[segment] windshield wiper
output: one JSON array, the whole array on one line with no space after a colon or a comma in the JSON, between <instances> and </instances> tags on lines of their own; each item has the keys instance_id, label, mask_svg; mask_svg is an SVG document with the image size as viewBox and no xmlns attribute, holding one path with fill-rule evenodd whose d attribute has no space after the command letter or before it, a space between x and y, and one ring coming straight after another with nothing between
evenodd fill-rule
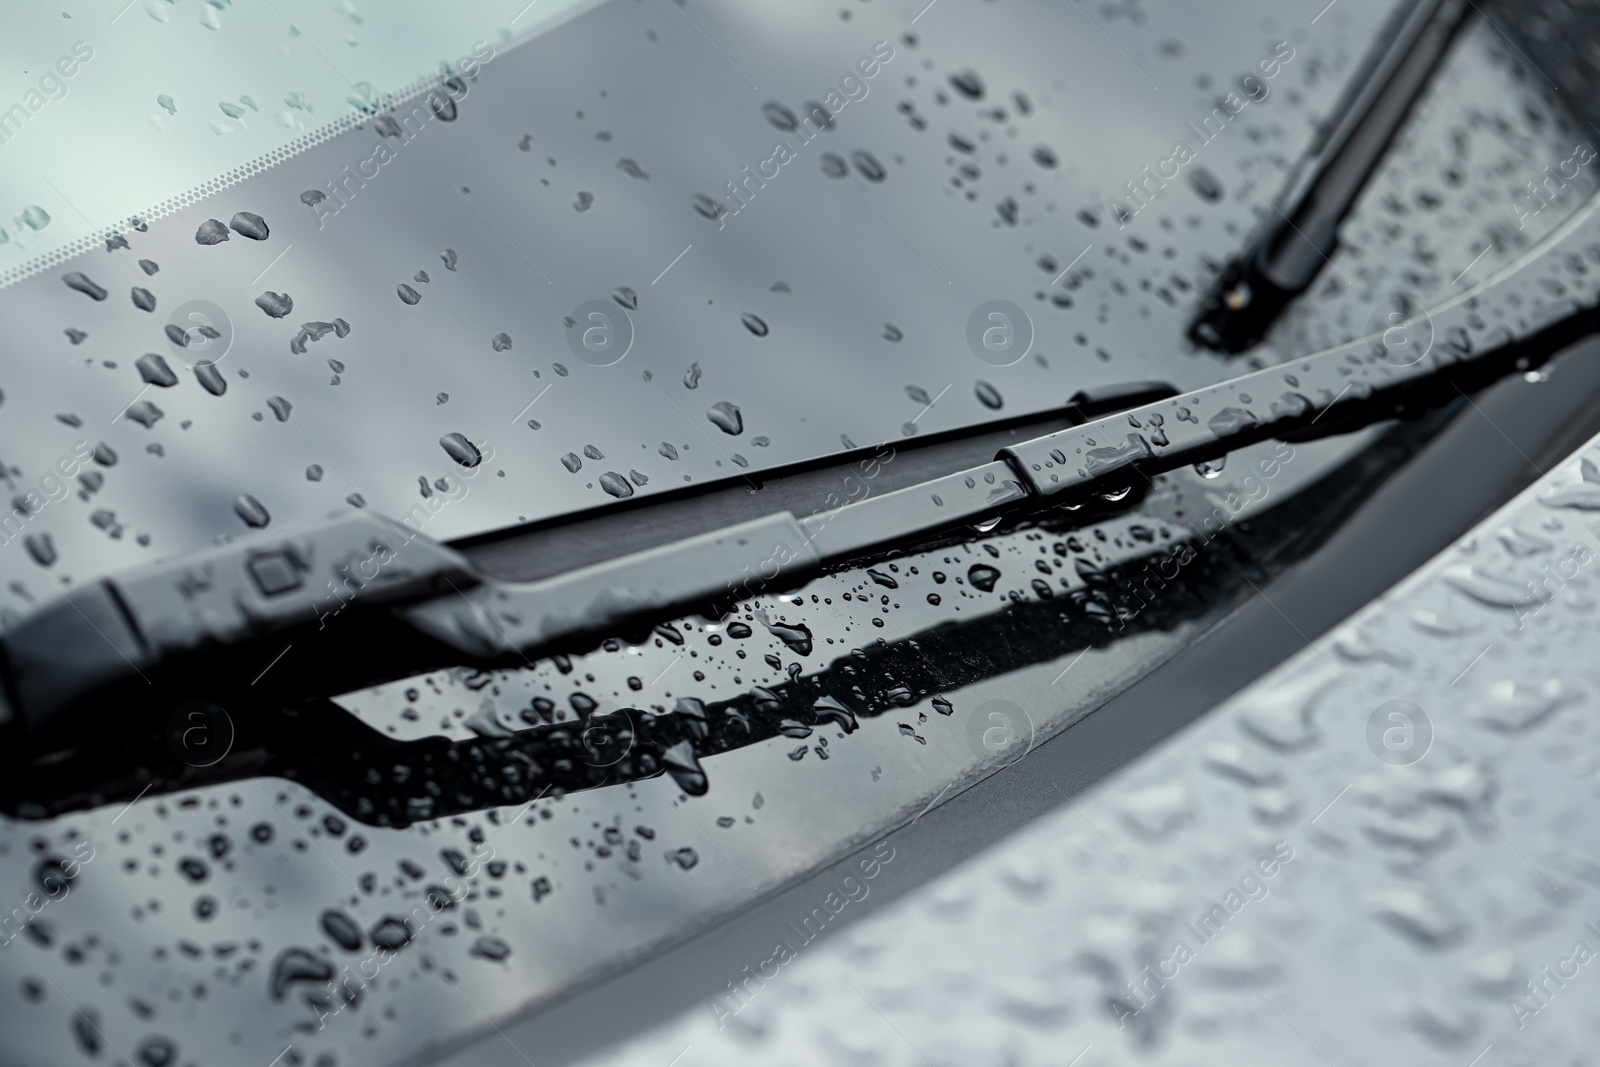
<instances>
[{"instance_id":1,"label":"windshield wiper","mask_svg":"<svg viewBox=\"0 0 1600 1067\"><path fill-rule=\"evenodd\" d=\"M610 636L687 614L705 606L795 587L825 569L993 518L1122 494L1156 475L1270 438L1300 439L1337 433L1434 406L1529 366L1595 328L1600 288L1600 201L1598 196L1526 255L1469 292L1400 326L1412 337L1403 363L1378 335L1008 446L990 462L802 519L784 511L527 582L502 582L480 571L466 556L392 521L358 513L300 532L262 532L177 560L119 573L87 585L33 614L0 638L6 720L35 741L91 738L96 720L195 696L219 701L251 686L262 665L289 643L296 645L296 668L282 677L286 701L335 694L452 665L518 666L540 656L585 649Z\"/></svg>"},{"instance_id":2,"label":"windshield wiper","mask_svg":"<svg viewBox=\"0 0 1600 1067\"><path fill-rule=\"evenodd\" d=\"M1473 8L1467 0L1411 0L1396 11L1361 64L1309 150L1292 171L1283 191L1246 249L1226 265L1203 300L1188 334L1197 345L1236 354L1258 343L1288 303L1307 290L1338 249L1338 231L1415 104L1422 95Z\"/></svg>"}]
</instances>

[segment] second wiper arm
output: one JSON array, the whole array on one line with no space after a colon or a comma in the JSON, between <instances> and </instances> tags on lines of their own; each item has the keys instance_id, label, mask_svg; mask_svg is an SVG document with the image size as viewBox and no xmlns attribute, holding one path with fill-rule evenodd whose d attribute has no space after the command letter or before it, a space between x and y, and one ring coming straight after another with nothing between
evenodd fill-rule
<instances>
[{"instance_id":1,"label":"second wiper arm","mask_svg":"<svg viewBox=\"0 0 1600 1067\"><path fill-rule=\"evenodd\" d=\"M1272 212L1257 231L1248 247L1225 267L1203 301L1189 332L1192 340L1203 346L1233 354L1258 344L1287 304L1309 288L1338 249L1338 231L1396 134L1448 52L1449 46L1473 9L1468 0L1405 0L1381 33L1307 153L1295 167Z\"/></svg>"}]
</instances>

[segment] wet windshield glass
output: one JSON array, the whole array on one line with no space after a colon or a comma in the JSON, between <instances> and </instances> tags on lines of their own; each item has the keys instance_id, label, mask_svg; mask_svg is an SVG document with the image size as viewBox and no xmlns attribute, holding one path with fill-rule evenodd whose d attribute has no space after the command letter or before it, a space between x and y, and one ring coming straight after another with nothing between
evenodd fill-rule
<instances>
[{"instance_id":1,"label":"wet windshield glass","mask_svg":"<svg viewBox=\"0 0 1600 1067\"><path fill-rule=\"evenodd\" d=\"M32 155L16 175L14 246L49 248L52 228L91 219L115 232L15 263L0 302L8 343L29 365L6 383L12 492L26 493L84 443L101 453L74 487L85 500L42 509L27 526L62 582L193 548L267 522L282 526L357 505L398 516L437 493L427 534L444 539L840 451L1062 405L1075 390L1145 378L1191 387L1232 373L1225 362L1181 342L1183 316L1207 264L1236 250L1312 129L1312 103L1337 95L1336 67L1366 46L1355 17L1335 12L1322 40L1297 47L1267 17L1187 18L1158 30L1134 7L1102 20L1144 52L1137 69L1070 7L930 14L911 26L884 9L740 12L627 2L604 5L519 44L498 31L349 14L298 23L227 9L194 23L164 3L138 3L103 31L218 59L241 51L237 88L151 93L117 131L139 161L128 177L150 216L106 218L123 176L39 153L108 121L77 116L128 61L106 45L2 149ZM1462 78L1434 108L1444 158L1416 159L1372 194L1351 255L1324 279L1325 295L1283 328L1286 353L1365 331L1395 282L1419 304L1438 296L1487 243L1499 258L1562 215L1559 205L1516 228L1510 212L1472 215L1497 150L1541 158L1558 150L1557 133L1484 121L1477 109L1505 108L1497 82ZM427 92L386 107L379 95L442 38L454 39ZM259 158L187 190L192 142L231 146L215 162ZM996 19L1008 29L966 34L958 51L923 38ZM1413 217L1439 220L1399 250L1383 231Z\"/></svg>"},{"instance_id":2,"label":"wet windshield glass","mask_svg":"<svg viewBox=\"0 0 1600 1067\"><path fill-rule=\"evenodd\" d=\"M1482 24L1469 31L1345 229L1346 247L1260 352L1230 362L1182 339L1198 291L1265 213L1391 5L1357 0L1291 19L1266 0L1193 5L842 1L830 7L629 0L502 11L133 1L120 12L31 12L1 46L15 70L1 105L0 187L0 334L6 355L0 457L15 506L0 551L0 616L9 625L58 594L119 569L358 508L397 517L430 500L426 536L457 539L688 485L760 477L767 469L1061 407L1077 391L1155 379L1186 389L1386 327L1395 307L1428 306L1513 260L1596 188L1583 164L1543 199L1513 199L1522 184L1574 158L1576 132L1505 40ZM1331 525L1431 427L1277 449L1270 443L1041 524L983 529L738 605L509 671L446 670L300 707L175 708L166 728L81 772L69 751L9 785L0 848L6 898L49 897L0 963L0 1029L40 1062L118 1047L153 1065L247 1053L253 1062L392 1062L464 1035L713 919L1023 754L1193 638L1299 551L1297 536ZM1243 496L1253 516L1302 499L1295 516L1211 541L1192 521ZM646 716L673 739L657 762L616 773ZM1139 594L1185 545L1181 581ZM294 672L290 648L260 668Z\"/></svg>"}]
</instances>

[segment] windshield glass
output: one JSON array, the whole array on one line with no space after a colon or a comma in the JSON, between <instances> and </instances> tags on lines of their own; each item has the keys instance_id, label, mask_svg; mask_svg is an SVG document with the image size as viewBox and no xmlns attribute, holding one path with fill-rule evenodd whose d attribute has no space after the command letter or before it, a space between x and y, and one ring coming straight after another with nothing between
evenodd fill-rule
<instances>
[{"instance_id":1,"label":"windshield glass","mask_svg":"<svg viewBox=\"0 0 1600 1067\"><path fill-rule=\"evenodd\" d=\"M45 20L7 45L38 73L85 41L75 72L0 148L22 165L5 169L11 284L0 293L7 342L29 371L6 382L12 491L25 493L83 444L119 464L91 466L81 502L39 511L28 532L49 535L61 582L188 550L257 525L313 521L355 505L398 516L435 493L444 498L426 533L441 540L840 451L1062 405L1077 389L1146 378L1188 388L1230 374L1228 363L1182 343L1185 310L1208 264L1234 251L1277 188L1276 160L1292 158L1310 140L1315 104L1337 96L1336 68L1366 47L1363 16L1331 12L1310 45L1288 42L1270 15L1174 18L1157 29L1137 7L1113 8L1098 23L1052 4L945 10L912 21L858 2L830 12L621 3L531 10L510 24L418 6L402 10L182 7L139 0L113 20ZM1362 254L1327 276L1327 300L1286 327L1290 351L1362 331L1391 279L1425 303L1490 240L1509 251L1562 213L1556 208L1515 229L1496 216L1431 230L1401 258ZM1549 155L1520 124L1500 131L1472 116L1498 88L1461 80L1464 160L1400 167L1366 226L1381 232L1399 213L1467 212L1487 141ZM1119 53L1100 33L1133 33Z\"/></svg>"}]
</instances>

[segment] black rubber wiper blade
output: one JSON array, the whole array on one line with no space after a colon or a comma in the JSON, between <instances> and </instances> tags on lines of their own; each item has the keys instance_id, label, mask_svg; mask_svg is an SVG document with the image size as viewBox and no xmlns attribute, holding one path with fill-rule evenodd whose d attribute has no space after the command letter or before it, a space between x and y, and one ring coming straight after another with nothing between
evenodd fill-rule
<instances>
[{"instance_id":1,"label":"black rubber wiper blade","mask_svg":"<svg viewBox=\"0 0 1600 1067\"><path fill-rule=\"evenodd\" d=\"M1305 156L1298 162L1269 214L1242 253L1226 265L1203 300L1188 334L1197 345L1236 354L1260 342L1286 305L1308 289L1338 250L1338 231L1386 153L1391 142L1442 63L1453 40L1474 9L1469 0L1405 0L1385 26Z\"/></svg>"},{"instance_id":2,"label":"black rubber wiper blade","mask_svg":"<svg viewBox=\"0 0 1600 1067\"><path fill-rule=\"evenodd\" d=\"M101 716L130 714L184 695L220 700L244 687L287 643L297 645L296 668L273 680L286 701L333 695L451 665L516 666L724 602L795 587L824 569L1003 515L1122 494L1151 477L1273 437L1295 439L1341 432L1445 402L1540 360L1596 327L1600 285L1600 201L1597 196L1525 256L1465 294L1381 334L1008 446L996 460L801 520L784 511L528 582L503 582L479 570L465 555L389 520L359 513L301 532L260 532L179 560L112 575L73 592L29 617L0 638L7 720L28 735L82 739ZM1413 342L1398 350L1384 344L1398 329Z\"/></svg>"}]
</instances>

